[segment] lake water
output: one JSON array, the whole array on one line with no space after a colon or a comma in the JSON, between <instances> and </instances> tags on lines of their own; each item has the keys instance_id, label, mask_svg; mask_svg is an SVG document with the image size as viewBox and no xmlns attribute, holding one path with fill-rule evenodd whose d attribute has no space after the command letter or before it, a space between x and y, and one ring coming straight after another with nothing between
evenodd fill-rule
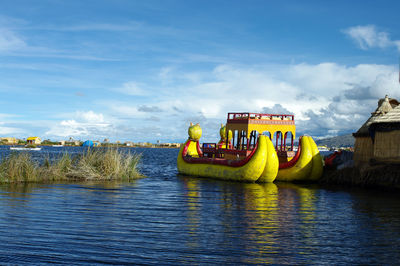
<instances>
[{"instance_id":1,"label":"lake water","mask_svg":"<svg viewBox=\"0 0 400 266\"><path fill-rule=\"evenodd\" d=\"M398 193L359 189L323 188L316 185L298 185L282 183L272 184L245 184L182 176L177 176L176 161L177 149L131 149L144 154L140 170L149 177L129 183L22 184L4 185L0 186L0 264L35 264L56 263L72 265L83 264L169 264L173 265L212 264L375 264L398 264L400 260L400 201ZM44 148L44 152L58 154L63 148ZM9 151L4 147L0 147L0 155L5 156ZM69 148L74 152L80 152L81 148Z\"/></svg>"}]
</instances>

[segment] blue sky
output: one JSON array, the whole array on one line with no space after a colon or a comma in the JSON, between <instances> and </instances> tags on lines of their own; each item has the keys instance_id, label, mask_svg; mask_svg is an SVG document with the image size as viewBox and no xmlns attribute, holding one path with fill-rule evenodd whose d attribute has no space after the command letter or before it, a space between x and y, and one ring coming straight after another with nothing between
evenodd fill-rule
<instances>
[{"instance_id":1,"label":"blue sky","mask_svg":"<svg viewBox=\"0 0 400 266\"><path fill-rule=\"evenodd\" d=\"M0 136L13 136L23 138L34 135L45 139L60 140L69 138L103 140L167 142L184 141L187 137L187 128L190 122L199 123L203 129L203 141L216 141L220 123L225 123L227 112L282 112L295 114L298 133L321 137L351 133L358 129L376 107L377 100L387 95L400 99L400 87L398 81L398 62L400 47L400 38L398 12L400 5L395 1L296 1L174 1L56 1L15 1L0 1Z\"/></svg>"}]
</instances>

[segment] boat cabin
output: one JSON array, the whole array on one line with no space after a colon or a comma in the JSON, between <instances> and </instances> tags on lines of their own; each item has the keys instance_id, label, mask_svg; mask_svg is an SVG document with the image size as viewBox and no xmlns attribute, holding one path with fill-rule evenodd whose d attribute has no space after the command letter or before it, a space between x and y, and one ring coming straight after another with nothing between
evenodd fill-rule
<instances>
[{"instance_id":1,"label":"boat cabin","mask_svg":"<svg viewBox=\"0 0 400 266\"><path fill-rule=\"evenodd\" d=\"M203 150L204 156L231 159L240 159L248 156L255 147L256 147L258 136L262 134L268 136L274 144L279 158L280 162L288 162L295 154L293 147L295 136L295 128L294 115L282 114L243 113L228 113L226 127L226 145L227 149L219 149L214 143L203 143ZM233 136L231 140L227 138L230 130Z\"/></svg>"}]
</instances>

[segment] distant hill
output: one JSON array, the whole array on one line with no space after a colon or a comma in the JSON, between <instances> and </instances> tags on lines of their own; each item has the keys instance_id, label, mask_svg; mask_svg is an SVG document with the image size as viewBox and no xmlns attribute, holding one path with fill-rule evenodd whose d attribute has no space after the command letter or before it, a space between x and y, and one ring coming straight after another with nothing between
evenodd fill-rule
<instances>
[{"instance_id":1,"label":"distant hill","mask_svg":"<svg viewBox=\"0 0 400 266\"><path fill-rule=\"evenodd\" d=\"M345 135L327 138L316 140L316 144L320 146L335 147L354 147L354 144L355 140L351 133L347 135Z\"/></svg>"}]
</instances>

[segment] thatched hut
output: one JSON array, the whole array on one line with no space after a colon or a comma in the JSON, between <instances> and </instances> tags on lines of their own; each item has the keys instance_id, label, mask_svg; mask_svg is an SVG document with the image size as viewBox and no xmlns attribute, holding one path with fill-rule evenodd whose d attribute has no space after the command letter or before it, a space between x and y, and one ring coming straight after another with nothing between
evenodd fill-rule
<instances>
[{"instance_id":1,"label":"thatched hut","mask_svg":"<svg viewBox=\"0 0 400 266\"><path fill-rule=\"evenodd\" d=\"M371 116L353 136L355 137L354 160L355 165L358 166L365 164L370 164L371 160L375 161L400 163L400 106L398 100L389 98L386 94L386 98L378 100L378 108L371 115Z\"/></svg>"}]
</instances>

